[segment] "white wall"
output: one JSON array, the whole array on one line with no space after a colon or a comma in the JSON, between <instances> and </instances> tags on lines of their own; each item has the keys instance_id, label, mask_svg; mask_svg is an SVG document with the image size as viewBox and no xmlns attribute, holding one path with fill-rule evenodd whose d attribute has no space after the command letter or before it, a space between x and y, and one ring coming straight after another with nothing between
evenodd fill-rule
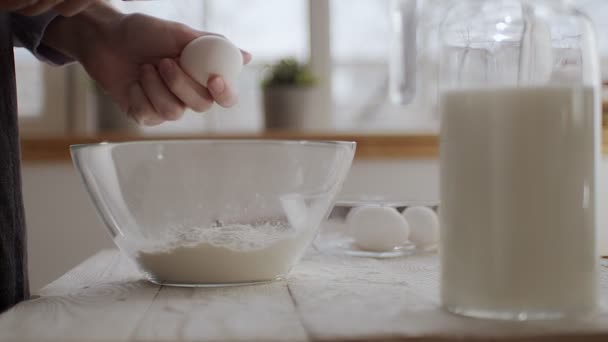
<instances>
[{"instance_id":1,"label":"white wall","mask_svg":"<svg viewBox=\"0 0 608 342\"><path fill-rule=\"evenodd\" d=\"M62 164L24 165L23 172L23 191L26 214L26 222L28 229L28 242L30 281L32 291L36 291L101 249L114 246L97 214L87 194L71 164L63 163Z\"/></svg>"},{"instance_id":2,"label":"white wall","mask_svg":"<svg viewBox=\"0 0 608 342\"><path fill-rule=\"evenodd\" d=\"M61 164L26 164L23 169L24 197L28 230L30 280L32 289L36 291L101 249L114 247L109 237L71 164ZM383 196L390 200L417 200L432 201L438 199L438 163L434 160L420 160L418 161L374 161L356 162L346 183L341 198L346 199L362 194L373 196ZM608 203L608 181L601 188L602 205L600 204L602 253L608 256L608 207L602 203ZM608 156L603 165L602 175L608 175Z\"/></svg>"}]
</instances>

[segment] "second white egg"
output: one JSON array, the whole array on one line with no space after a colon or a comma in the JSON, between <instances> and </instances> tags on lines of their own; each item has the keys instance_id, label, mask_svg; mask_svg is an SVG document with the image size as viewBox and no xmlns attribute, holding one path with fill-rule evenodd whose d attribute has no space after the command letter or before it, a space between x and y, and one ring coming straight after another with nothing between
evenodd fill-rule
<instances>
[{"instance_id":1,"label":"second white egg","mask_svg":"<svg viewBox=\"0 0 608 342\"><path fill-rule=\"evenodd\" d=\"M415 244L419 248L426 248L434 246L439 242L439 222L438 215L430 208L422 206L408 207L404 212L403 215L409 224L411 233L410 238L411 242Z\"/></svg>"}]
</instances>

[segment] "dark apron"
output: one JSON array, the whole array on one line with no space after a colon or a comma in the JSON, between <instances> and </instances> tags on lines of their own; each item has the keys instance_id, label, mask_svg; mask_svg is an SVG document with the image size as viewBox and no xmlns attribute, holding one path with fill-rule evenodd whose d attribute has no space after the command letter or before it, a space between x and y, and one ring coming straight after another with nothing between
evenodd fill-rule
<instances>
[{"instance_id":1,"label":"dark apron","mask_svg":"<svg viewBox=\"0 0 608 342\"><path fill-rule=\"evenodd\" d=\"M20 159L15 80L12 39L8 14L0 11L0 312L4 311L20 301L26 299L29 295L27 273L25 223L21 192Z\"/></svg>"}]
</instances>

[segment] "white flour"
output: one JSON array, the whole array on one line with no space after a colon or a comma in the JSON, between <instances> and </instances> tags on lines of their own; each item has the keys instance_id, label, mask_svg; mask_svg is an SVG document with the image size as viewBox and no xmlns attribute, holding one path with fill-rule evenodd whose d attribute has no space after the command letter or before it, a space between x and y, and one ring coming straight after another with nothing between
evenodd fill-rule
<instances>
[{"instance_id":1,"label":"white flour","mask_svg":"<svg viewBox=\"0 0 608 342\"><path fill-rule=\"evenodd\" d=\"M158 283L189 285L204 285L257 282L275 279L288 273L305 250L316 230L303 230L298 232L286 223L265 223L256 225L233 224L201 228L179 229L170 230L162 239L163 243L152 247L140 248L136 256L136 261L152 280Z\"/></svg>"},{"instance_id":2,"label":"white flour","mask_svg":"<svg viewBox=\"0 0 608 342\"><path fill-rule=\"evenodd\" d=\"M593 88L546 88L491 89L448 92L442 95L441 187L442 241L442 298L444 305L457 309L510 313L566 313L587 312L595 307L597 300L596 193L598 144L597 140L596 109Z\"/></svg>"}]
</instances>

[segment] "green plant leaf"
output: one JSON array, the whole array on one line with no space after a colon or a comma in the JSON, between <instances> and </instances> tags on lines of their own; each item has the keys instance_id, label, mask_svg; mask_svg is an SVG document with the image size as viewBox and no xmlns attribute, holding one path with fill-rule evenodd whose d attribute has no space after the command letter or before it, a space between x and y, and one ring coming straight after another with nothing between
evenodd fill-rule
<instances>
[{"instance_id":1,"label":"green plant leaf","mask_svg":"<svg viewBox=\"0 0 608 342\"><path fill-rule=\"evenodd\" d=\"M269 71L262 83L263 87L287 86L310 87L315 85L318 81L317 77L312 72L307 64L301 63L294 58L285 58L280 60L276 64L269 66Z\"/></svg>"}]
</instances>

